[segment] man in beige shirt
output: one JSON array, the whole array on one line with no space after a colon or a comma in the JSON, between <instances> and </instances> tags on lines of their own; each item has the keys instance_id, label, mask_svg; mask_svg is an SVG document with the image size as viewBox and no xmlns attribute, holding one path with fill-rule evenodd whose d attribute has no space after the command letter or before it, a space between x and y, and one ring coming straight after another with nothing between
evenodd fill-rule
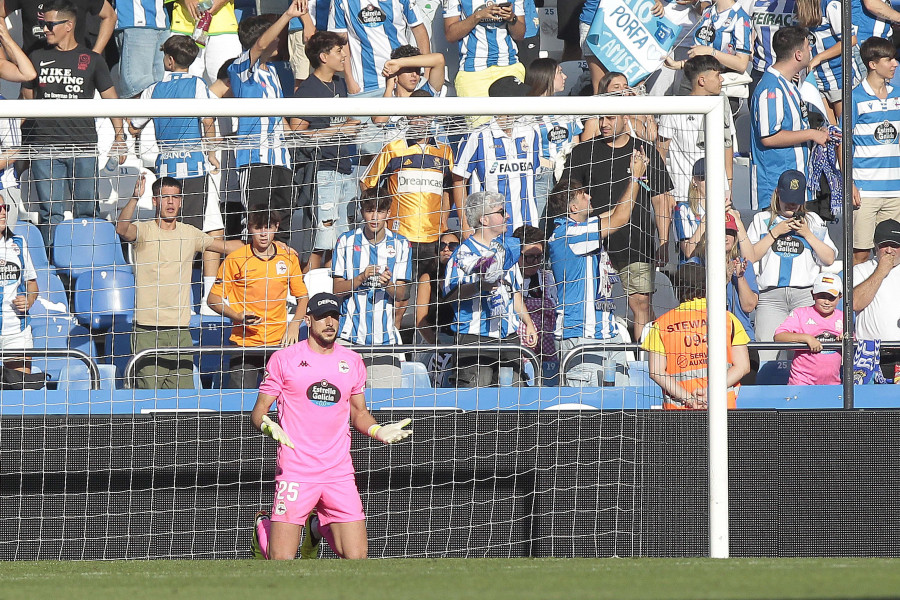
<instances>
[{"instance_id":1,"label":"man in beige shirt","mask_svg":"<svg viewBox=\"0 0 900 600\"><path fill-rule=\"evenodd\" d=\"M189 330L191 298L191 275L193 262L197 253L207 251L226 254L243 246L239 241L224 242L178 220L182 202L182 189L179 181L169 177L160 178L152 184L153 202L157 217L151 221L132 222L138 199L144 193L145 181L142 175L136 183L133 196L120 212L116 225L116 231L123 240L133 243L133 256L136 287L134 325L132 349L135 354L149 348L174 347L189 347L193 345ZM189 354L158 355L137 365L136 384L137 389L188 389L193 387L192 358Z\"/></svg>"}]
</instances>

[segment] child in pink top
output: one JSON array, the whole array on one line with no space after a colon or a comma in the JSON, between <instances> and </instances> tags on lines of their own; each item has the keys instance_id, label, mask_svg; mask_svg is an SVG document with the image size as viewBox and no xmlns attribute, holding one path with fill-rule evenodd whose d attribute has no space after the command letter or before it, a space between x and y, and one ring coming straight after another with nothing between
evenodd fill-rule
<instances>
[{"instance_id":1,"label":"child in pink top","mask_svg":"<svg viewBox=\"0 0 900 600\"><path fill-rule=\"evenodd\" d=\"M812 289L814 306L795 308L776 330L774 337L775 342L799 342L807 344L809 350L797 350L791 366L788 385L829 385L841 383L841 352L823 349L822 343L839 341L843 333L843 312L835 308L841 296L842 282L837 275L821 273L817 276Z\"/></svg>"}]
</instances>

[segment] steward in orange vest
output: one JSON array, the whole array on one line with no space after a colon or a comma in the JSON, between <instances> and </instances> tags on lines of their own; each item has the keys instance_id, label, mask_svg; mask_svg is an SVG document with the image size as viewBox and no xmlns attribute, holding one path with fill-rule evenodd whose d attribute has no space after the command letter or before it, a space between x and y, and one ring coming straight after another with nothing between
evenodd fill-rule
<instances>
[{"instance_id":1,"label":"steward in orange vest","mask_svg":"<svg viewBox=\"0 0 900 600\"><path fill-rule=\"evenodd\" d=\"M696 264L686 264L679 267L675 283L676 293L681 304L655 321L642 344L643 348L649 352L649 375L662 389L665 395L663 407L667 409L681 409L706 408L707 365L708 361L707 334L706 279L705 268ZM734 315L727 313L727 321L723 324L727 329L727 362L728 408L734 408L740 379L750 371L750 365L747 345L750 340L742 325Z\"/></svg>"}]
</instances>

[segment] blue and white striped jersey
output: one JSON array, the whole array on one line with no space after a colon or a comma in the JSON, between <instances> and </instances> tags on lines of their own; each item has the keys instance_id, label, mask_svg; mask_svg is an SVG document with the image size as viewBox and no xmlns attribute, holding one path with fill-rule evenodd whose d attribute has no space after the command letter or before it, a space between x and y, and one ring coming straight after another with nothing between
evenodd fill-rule
<instances>
[{"instance_id":1,"label":"blue and white striped jersey","mask_svg":"<svg viewBox=\"0 0 900 600\"><path fill-rule=\"evenodd\" d=\"M158 176L167 176L180 179L204 176L208 171L206 159L201 147L203 137L201 120L196 117L158 117L153 119L159 150L156 165ZM141 99L162 98L174 99L178 98L211 100L217 98L202 79L186 73L166 71L162 81L153 84L142 92ZM141 125L149 119L132 119L135 125Z\"/></svg>"},{"instance_id":2,"label":"blue and white striped jersey","mask_svg":"<svg viewBox=\"0 0 900 600\"><path fill-rule=\"evenodd\" d=\"M875 95L866 79L852 91L853 155L853 178L861 197L900 197L900 89L887 85L887 98L883 100Z\"/></svg>"},{"instance_id":3,"label":"blue and white striped jersey","mask_svg":"<svg viewBox=\"0 0 900 600\"><path fill-rule=\"evenodd\" d=\"M116 30L128 28L143 28L164 30L170 27L169 15L165 9L163 0L118 0L114 5L117 18Z\"/></svg>"},{"instance_id":4,"label":"blue and white striped jersey","mask_svg":"<svg viewBox=\"0 0 900 600\"><path fill-rule=\"evenodd\" d=\"M841 0L821 0L822 24L811 31L815 40L811 47L812 57L824 52L840 42L841 36ZM842 66L841 57L838 56L830 60L820 64L813 71L818 87L821 91L841 90ZM858 80L859 74L854 65L854 80Z\"/></svg>"},{"instance_id":5,"label":"blue and white striped jersey","mask_svg":"<svg viewBox=\"0 0 900 600\"><path fill-rule=\"evenodd\" d=\"M812 285L823 264L813 252L808 242L793 231L777 238L760 260L757 281L760 291L778 287L807 287ZM770 230L771 211L765 210L756 214L747 230L748 237L754 245ZM827 227L822 219L814 213L807 213L806 218L811 232L833 250L837 258L837 248L829 236ZM773 226L784 220L779 214L772 223Z\"/></svg>"},{"instance_id":6,"label":"blue and white striped jersey","mask_svg":"<svg viewBox=\"0 0 900 600\"><path fill-rule=\"evenodd\" d=\"M694 42L698 45L710 46L721 52L734 55L751 53L751 25L750 18L739 4L735 4L730 8L722 12L717 12L715 5L711 5L703 12L694 35Z\"/></svg>"},{"instance_id":7,"label":"blue and white striped jersey","mask_svg":"<svg viewBox=\"0 0 900 600\"><path fill-rule=\"evenodd\" d=\"M447 265L445 278L442 284L442 291L444 295L450 294L461 285L481 282L481 275L471 270L473 265L481 256L494 255L498 268L504 268L504 274L492 290L479 292L468 298L461 299L453 304L455 312L450 328L456 333L503 339L517 333L520 325L520 320L514 309L513 296L522 289L522 274L516 264L511 265L507 257L507 249L501 237L495 238L488 247L476 240L474 236L470 236L457 249L451 257Z\"/></svg>"},{"instance_id":8,"label":"blue and white striped jersey","mask_svg":"<svg viewBox=\"0 0 900 600\"><path fill-rule=\"evenodd\" d=\"M580 338L607 339L618 335L619 329L613 315L614 305L611 297L613 271L607 254L603 247L599 229L600 225L598 217L591 217L584 224L568 219L558 219L556 228L548 242L551 267L556 284L557 298L557 320L556 337L561 339Z\"/></svg>"},{"instance_id":9,"label":"blue and white striped jersey","mask_svg":"<svg viewBox=\"0 0 900 600\"><path fill-rule=\"evenodd\" d=\"M390 270L394 282L411 280L410 244L405 237L385 229L385 237L380 243L374 244L369 241L361 228L341 234L336 243L333 260L333 275L350 281L371 265L377 265ZM339 326L339 337L354 344L367 345L386 345L403 343L394 322L394 301L384 288L373 288L363 287L352 292L344 301L344 307Z\"/></svg>"},{"instance_id":10,"label":"blue and white striped jersey","mask_svg":"<svg viewBox=\"0 0 900 600\"><path fill-rule=\"evenodd\" d=\"M323 24L323 29L327 28L330 16L331 0L308 0L308 8L309 14L314 26L318 26L319 23ZM304 28L301 18L295 17L289 21L288 32L302 31Z\"/></svg>"},{"instance_id":11,"label":"blue and white striped jersey","mask_svg":"<svg viewBox=\"0 0 900 600\"><path fill-rule=\"evenodd\" d=\"M689 203L679 201L676 204L673 214L673 219L675 230L675 239L678 243L679 261L679 265L689 263L703 264L703 260L698 256L687 258L684 254L679 242L690 239L696 232L705 213L703 206L698 206L699 214L692 211Z\"/></svg>"},{"instance_id":12,"label":"blue and white striped jersey","mask_svg":"<svg viewBox=\"0 0 900 600\"><path fill-rule=\"evenodd\" d=\"M511 217L510 232L524 224L537 226L538 220L534 188L536 171L540 166L541 140L536 127L532 124L517 121L513 126L509 135L501 129L494 119L471 133L460 145L452 172L461 177L468 179L468 194L483 191L497 192L505 196L507 214Z\"/></svg>"},{"instance_id":13,"label":"blue and white striped jersey","mask_svg":"<svg viewBox=\"0 0 900 600\"><path fill-rule=\"evenodd\" d=\"M490 66L507 66L515 64L518 60L514 41L508 32L506 24L487 20L480 23L468 34L459 41L460 71L474 72L483 70ZM485 3L480 0L443 0L444 19L455 18L463 20L472 14ZM512 0L514 14L521 19L525 18L523 0Z\"/></svg>"},{"instance_id":14,"label":"blue and white striped jersey","mask_svg":"<svg viewBox=\"0 0 900 600\"><path fill-rule=\"evenodd\" d=\"M23 237L16 235L9 237L3 234L0 238L0 318L0 335L9 335L21 333L29 324L29 318L27 314L18 313L13 307L12 303L16 296L26 294L26 281L35 280L37 276L29 253L27 244Z\"/></svg>"},{"instance_id":15,"label":"blue and white striped jersey","mask_svg":"<svg viewBox=\"0 0 900 600\"><path fill-rule=\"evenodd\" d=\"M264 164L291 167L288 150L284 145L284 126L282 117L239 117L237 133L240 145L236 152L236 167L244 167L250 164ZM274 68L263 68L259 61L251 65L250 51L244 51L228 68L234 97L266 99L284 97L279 77Z\"/></svg>"},{"instance_id":16,"label":"blue and white striped jersey","mask_svg":"<svg viewBox=\"0 0 900 600\"><path fill-rule=\"evenodd\" d=\"M796 0L754 0L750 13L753 30L753 69L757 71L765 71L775 62L774 51L772 47L772 38L775 32L782 26L792 26L796 24L795 8Z\"/></svg>"},{"instance_id":17,"label":"blue and white striped jersey","mask_svg":"<svg viewBox=\"0 0 900 600\"><path fill-rule=\"evenodd\" d=\"M751 99L751 203L754 208L763 209L768 207L778 179L783 172L790 169L806 172L810 146L806 144L784 148L767 148L762 145L761 139L783 131L796 131L809 129L808 112L797 87L773 68L769 68L758 84Z\"/></svg>"},{"instance_id":18,"label":"blue and white striped jersey","mask_svg":"<svg viewBox=\"0 0 900 600\"><path fill-rule=\"evenodd\" d=\"M574 138L583 132L583 125L580 118L573 116L543 116L538 118L537 125L541 140L541 157L550 160L556 160L569 144L574 143Z\"/></svg>"},{"instance_id":19,"label":"blue and white striped jersey","mask_svg":"<svg viewBox=\"0 0 900 600\"><path fill-rule=\"evenodd\" d=\"M881 19L864 7L861 0L851 0L852 14L852 21L857 28L856 34L858 45L870 37L878 37L890 39L892 34L891 24ZM890 8L891 4L889 0L883 0Z\"/></svg>"},{"instance_id":20,"label":"blue and white striped jersey","mask_svg":"<svg viewBox=\"0 0 900 600\"><path fill-rule=\"evenodd\" d=\"M375 90L385 87L385 81L381 72L393 49L406 44L415 45L415 41L409 30L413 27L423 23L423 17L413 0L333 0L331 13L330 30L340 33L347 33L348 38L353 76L364 92Z\"/></svg>"}]
</instances>

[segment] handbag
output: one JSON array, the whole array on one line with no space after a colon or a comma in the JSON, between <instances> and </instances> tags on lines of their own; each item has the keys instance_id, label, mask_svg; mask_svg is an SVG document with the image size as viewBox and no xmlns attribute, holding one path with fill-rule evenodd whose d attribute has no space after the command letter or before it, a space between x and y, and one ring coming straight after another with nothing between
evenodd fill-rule
<instances>
[{"instance_id":1,"label":"handbag","mask_svg":"<svg viewBox=\"0 0 900 600\"><path fill-rule=\"evenodd\" d=\"M749 85L752 81L751 76L745 73L729 72L724 72L720 74L723 78L722 89L726 96L734 98L738 98L745 99L749 97Z\"/></svg>"}]
</instances>

